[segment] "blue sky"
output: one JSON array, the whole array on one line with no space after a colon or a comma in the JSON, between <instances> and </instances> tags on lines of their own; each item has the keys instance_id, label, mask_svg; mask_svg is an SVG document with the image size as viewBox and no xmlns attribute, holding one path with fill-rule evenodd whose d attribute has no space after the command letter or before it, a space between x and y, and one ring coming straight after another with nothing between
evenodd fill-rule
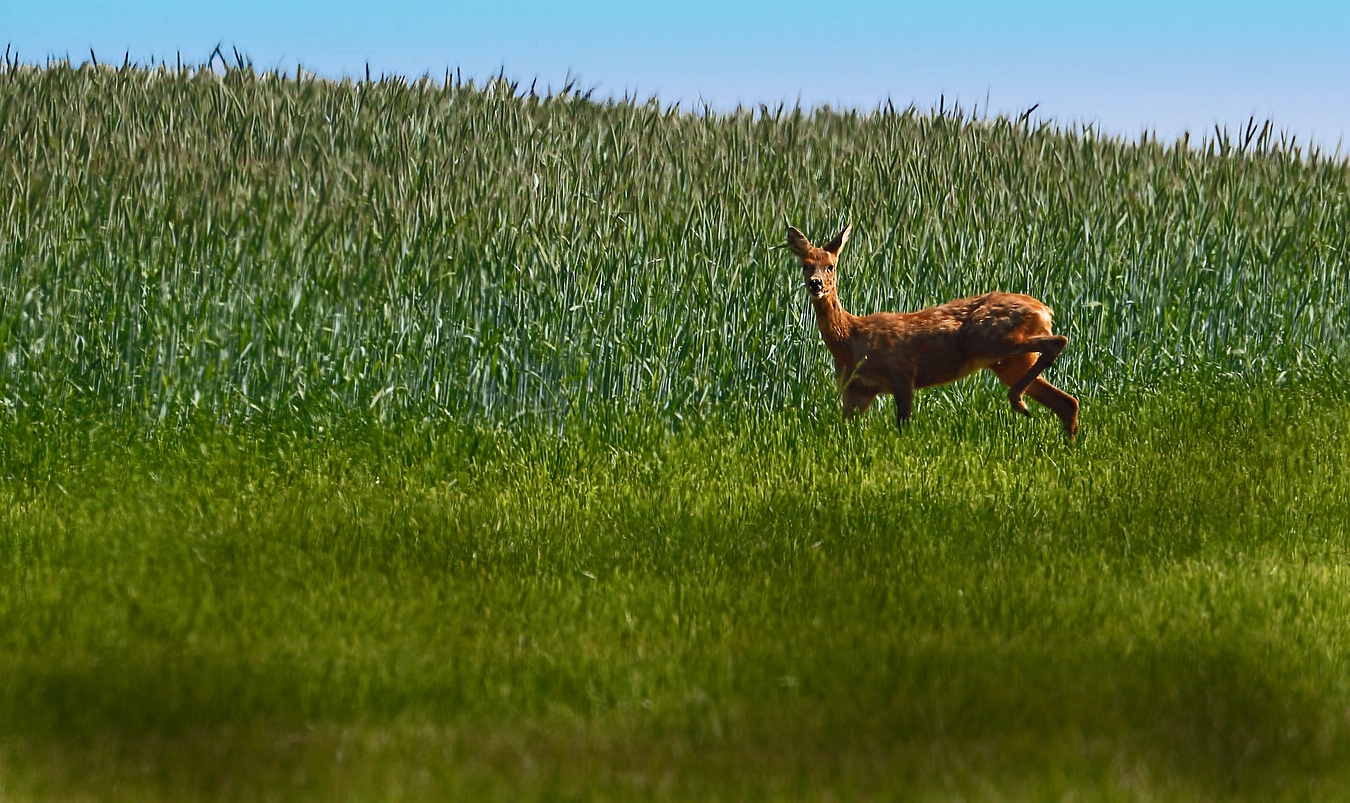
<instances>
[{"instance_id":1,"label":"blue sky","mask_svg":"<svg viewBox=\"0 0 1350 803\"><path fill-rule=\"evenodd\" d=\"M304 66L324 76L391 74L442 77L448 67L480 79L501 69L514 79L559 87L571 75L603 95L658 96L664 103L702 101L720 109L761 102L873 108L885 100L927 109L945 100L1014 115L1038 103L1037 117L1066 125L1092 123L1102 132L1134 137L1146 128L1169 140L1189 129L1198 138L1219 124L1235 130L1253 116L1328 151L1350 152L1350 2L1338 0L1075 2L940 2L847 3L835 11L825 2L606 2L546 3L517 0L475 0L467 3L420 0L254 0L205 2L152 0L0 0L0 44L17 48L24 61L42 63L49 55L85 61L91 48L104 60L166 58L202 62L218 43L245 52L259 68Z\"/></svg>"}]
</instances>

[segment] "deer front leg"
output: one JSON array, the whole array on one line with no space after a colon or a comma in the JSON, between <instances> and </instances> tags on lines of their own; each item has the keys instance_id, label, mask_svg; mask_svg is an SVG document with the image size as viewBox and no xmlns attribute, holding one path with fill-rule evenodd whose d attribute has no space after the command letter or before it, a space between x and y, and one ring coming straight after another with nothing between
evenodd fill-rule
<instances>
[{"instance_id":1,"label":"deer front leg","mask_svg":"<svg viewBox=\"0 0 1350 803\"><path fill-rule=\"evenodd\" d=\"M877 394L875 390L868 389L855 384L851 384L842 390L843 402L843 416L845 420L851 419L857 415L866 411L872 404Z\"/></svg>"},{"instance_id":2,"label":"deer front leg","mask_svg":"<svg viewBox=\"0 0 1350 803\"><path fill-rule=\"evenodd\" d=\"M896 380L893 390L896 406L896 413L897 425L902 431L912 415L914 387L914 376L904 376Z\"/></svg>"}]
</instances>

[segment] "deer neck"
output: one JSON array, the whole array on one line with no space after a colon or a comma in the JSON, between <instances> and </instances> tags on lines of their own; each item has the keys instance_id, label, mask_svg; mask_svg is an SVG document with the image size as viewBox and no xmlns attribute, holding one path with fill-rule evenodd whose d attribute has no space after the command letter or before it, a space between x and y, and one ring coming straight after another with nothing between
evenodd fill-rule
<instances>
[{"instance_id":1,"label":"deer neck","mask_svg":"<svg viewBox=\"0 0 1350 803\"><path fill-rule=\"evenodd\" d=\"M833 292L821 298L811 298L819 330L826 345L838 361L847 352L846 345L851 335L854 321L854 317L844 310L835 293Z\"/></svg>"}]
</instances>

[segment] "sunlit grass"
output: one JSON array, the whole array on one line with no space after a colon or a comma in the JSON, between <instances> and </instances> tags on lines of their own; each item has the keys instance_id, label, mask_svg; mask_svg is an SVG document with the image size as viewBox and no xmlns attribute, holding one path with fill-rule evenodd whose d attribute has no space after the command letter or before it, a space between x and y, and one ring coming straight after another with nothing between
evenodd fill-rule
<instances>
[{"instance_id":1,"label":"sunlit grass","mask_svg":"<svg viewBox=\"0 0 1350 803\"><path fill-rule=\"evenodd\" d=\"M652 102L596 103L570 90L540 98L507 83L333 82L243 70L6 66L0 82L0 799L990 798L1339 798L1350 788L1346 651L1347 415L1347 162L1297 148L1260 128L1183 143L1112 141L1089 132L915 111L693 113ZM850 310L906 309L992 288L1032 293L1050 303L1070 343L1050 377L1083 401L1081 438L1069 446L1046 411L1019 419L989 377L919 394L912 426L897 433L887 409L845 425L794 265L780 247L787 221L825 237L847 218L855 225L840 288Z\"/></svg>"},{"instance_id":2,"label":"sunlit grass","mask_svg":"<svg viewBox=\"0 0 1350 803\"><path fill-rule=\"evenodd\" d=\"M1071 344L1055 368L1059 383L1078 395L1113 395L1164 376L1321 376L1346 360L1347 163L1261 135L1180 143L1126 143L1080 132L908 110L867 114L773 109L694 114L651 102L594 103L572 93L532 99L510 84L340 83L238 70L73 69L59 64L45 69L13 67L0 74L0 172L7 176L0 216L0 402L10 415L74 405L143 421L182 421L205 409L226 420L264 419L304 428L335 425L354 411L490 422L532 419L549 423L653 410L666 420L798 408L829 399L823 361L792 262L780 248L788 220L817 237L850 219L855 227L840 291L850 310L909 309L993 288L1030 293L1050 304Z\"/></svg>"},{"instance_id":3,"label":"sunlit grass","mask_svg":"<svg viewBox=\"0 0 1350 803\"><path fill-rule=\"evenodd\" d=\"M1230 391L1209 395L1146 395L1135 409L1097 408L1092 434L1070 448L1055 430L986 409L987 422L927 421L896 437L881 417L860 426L773 416L742 432L720 428L645 437L599 432L521 437L428 429L304 442L256 440L204 430L146 444L114 434L68 435L49 456L5 465L36 480L6 483L2 551L4 774L57 797L116 783L130 796L229 796L233 791L366 789L514 793L808 793L831 789L866 794L1095 789L1105 794L1305 794L1347 782L1346 583L1345 397Z\"/></svg>"}]
</instances>

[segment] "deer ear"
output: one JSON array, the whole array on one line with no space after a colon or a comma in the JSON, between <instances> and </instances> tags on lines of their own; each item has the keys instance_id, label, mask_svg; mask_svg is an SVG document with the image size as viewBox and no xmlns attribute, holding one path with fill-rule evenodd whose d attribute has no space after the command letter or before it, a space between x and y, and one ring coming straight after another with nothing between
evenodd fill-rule
<instances>
[{"instance_id":1,"label":"deer ear","mask_svg":"<svg viewBox=\"0 0 1350 803\"><path fill-rule=\"evenodd\" d=\"M829 252L837 257L839 253L847 242L851 233L851 223L823 248L825 251Z\"/></svg>"},{"instance_id":2,"label":"deer ear","mask_svg":"<svg viewBox=\"0 0 1350 803\"><path fill-rule=\"evenodd\" d=\"M799 259L805 259L809 253L813 246L803 233L794 227L789 227L787 234L787 242L790 249Z\"/></svg>"}]
</instances>

